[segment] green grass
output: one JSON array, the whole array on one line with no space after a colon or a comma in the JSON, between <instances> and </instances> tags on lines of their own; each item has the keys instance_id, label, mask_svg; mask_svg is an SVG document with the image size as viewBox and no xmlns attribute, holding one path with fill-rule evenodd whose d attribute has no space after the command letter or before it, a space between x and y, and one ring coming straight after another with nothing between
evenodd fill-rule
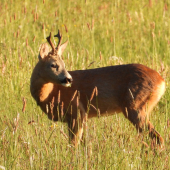
<instances>
[{"instance_id":1,"label":"green grass","mask_svg":"<svg viewBox=\"0 0 170 170\"><path fill-rule=\"evenodd\" d=\"M4 168L9 169L108 169L170 169L170 124L168 125L170 117L170 109L169 105L170 99L169 85L170 43L170 5L169 1L164 1L146 0L142 1L96 0L92 1L88 0L81 1L69 0L43 0L39 0L31 2L27 0L23 1L19 0L1 0L0 5L1 12L0 17L0 80L1 84L0 101L0 169ZM63 41L69 40L69 44L63 56L67 70L86 69L100 67L118 64L135 63L140 63L156 70L164 77L167 85L165 94L154 109L150 118L156 128L161 134L165 141L165 149L162 151L150 147L146 149L142 147L141 139L138 135L134 127L124 118L122 114L101 118L92 119L88 121L88 130L86 133L86 145L80 145L76 150L70 146L63 132L67 135L66 125L62 123L55 124L46 117L38 107L32 98L29 91L31 73L38 59L38 54L39 46L45 42L49 33L56 34L59 28L63 35ZM146 133L144 135L144 141L151 146L151 142ZM26 101L25 111L22 113L23 103L23 97Z\"/></svg>"}]
</instances>

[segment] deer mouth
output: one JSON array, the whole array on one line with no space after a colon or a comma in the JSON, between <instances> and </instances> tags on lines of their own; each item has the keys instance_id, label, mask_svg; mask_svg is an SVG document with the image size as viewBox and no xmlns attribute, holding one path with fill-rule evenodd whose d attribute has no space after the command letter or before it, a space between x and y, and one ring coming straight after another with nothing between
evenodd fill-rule
<instances>
[{"instance_id":1,"label":"deer mouth","mask_svg":"<svg viewBox=\"0 0 170 170\"><path fill-rule=\"evenodd\" d=\"M71 87L71 83L63 83L61 84L65 87Z\"/></svg>"}]
</instances>

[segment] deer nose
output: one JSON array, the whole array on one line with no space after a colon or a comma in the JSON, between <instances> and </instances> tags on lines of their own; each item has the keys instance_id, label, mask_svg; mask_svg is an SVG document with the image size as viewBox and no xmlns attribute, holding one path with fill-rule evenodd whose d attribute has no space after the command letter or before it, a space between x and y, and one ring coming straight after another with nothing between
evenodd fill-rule
<instances>
[{"instance_id":1,"label":"deer nose","mask_svg":"<svg viewBox=\"0 0 170 170\"><path fill-rule=\"evenodd\" d=\"M72 83L73 81L72 77L70 78L66 78L66 82L68 83Z\"/></svg>"},{"instance_id":2,"label":"deer nose","mask_svg":"<svg viewBox=\"0 0 170 170\"><path fill-rule=\"evenodd\" d=\"M65 84L69 83L72 83L73 81L72 77L67 78L69 77L67 77L60 82L62 83L67 83Z\"/></svg>"}]
</instances>

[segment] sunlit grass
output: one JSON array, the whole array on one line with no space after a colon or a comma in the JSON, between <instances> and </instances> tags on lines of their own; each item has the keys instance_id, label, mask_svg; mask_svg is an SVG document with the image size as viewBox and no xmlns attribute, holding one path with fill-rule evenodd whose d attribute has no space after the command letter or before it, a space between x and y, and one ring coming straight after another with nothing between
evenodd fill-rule
<instances>
[{"instance_id":1,"label":"sunlit grass","mask_svg":"<svg viewBox=\"0 0 170 170\"><path fill-rule=\"evenodd\" d=\"M169 88L170 40L170 14L169 10L170 3L166 1L120 1L116 0L112 1L75 1L71 0L53 1L49 0L27 1L4 0L0 2L1 15L0 20L0 80L1 84L0 101L0 166L9 169L170 169L169 159L170 155L170 126L169 101L170 97ZM161 134L165 141L165 149L161 152L151 147L147 148L143 148L141 140L134 127L124 118L122 114L101 118L92 119L88 121L88 130L86 131L85 144L80 145L77 150L68 143L66 124L57 122L56 124L47 119L30 95L30 77L33 69L38 59L38 52L40 44L46 42L46 38L51 31L53 35L57 33L59 28L63 35L63 42L69 39L69 44L63 56L67 70L86 69L100 67L118 64L135 63L140 63L149 66L157 71L165 78L167 86L166 92L159 103L153 111L150 118L156 128ZM144 141L151 146L151 142L146 131L144 134ZM25 109L23 112L23 97L26 101Z\"/></svg>"}]
</instances>

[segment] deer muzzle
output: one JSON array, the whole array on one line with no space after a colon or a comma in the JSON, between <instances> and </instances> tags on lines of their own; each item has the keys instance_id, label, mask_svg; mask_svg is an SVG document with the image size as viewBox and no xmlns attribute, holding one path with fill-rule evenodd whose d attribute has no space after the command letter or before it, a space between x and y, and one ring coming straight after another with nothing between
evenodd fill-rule
<instances>
[{"instance_id":1,"label":"deer muzzle","mask_svg":"<svg viewBox=\"0 0 170 170\"><path fill-rule=\"evenodd\" d=\"M72 81L73 83L73 80L71 76L64 78L61 82L62 85L66 87L71 87Z\"/></svg>"}]
</instances>

